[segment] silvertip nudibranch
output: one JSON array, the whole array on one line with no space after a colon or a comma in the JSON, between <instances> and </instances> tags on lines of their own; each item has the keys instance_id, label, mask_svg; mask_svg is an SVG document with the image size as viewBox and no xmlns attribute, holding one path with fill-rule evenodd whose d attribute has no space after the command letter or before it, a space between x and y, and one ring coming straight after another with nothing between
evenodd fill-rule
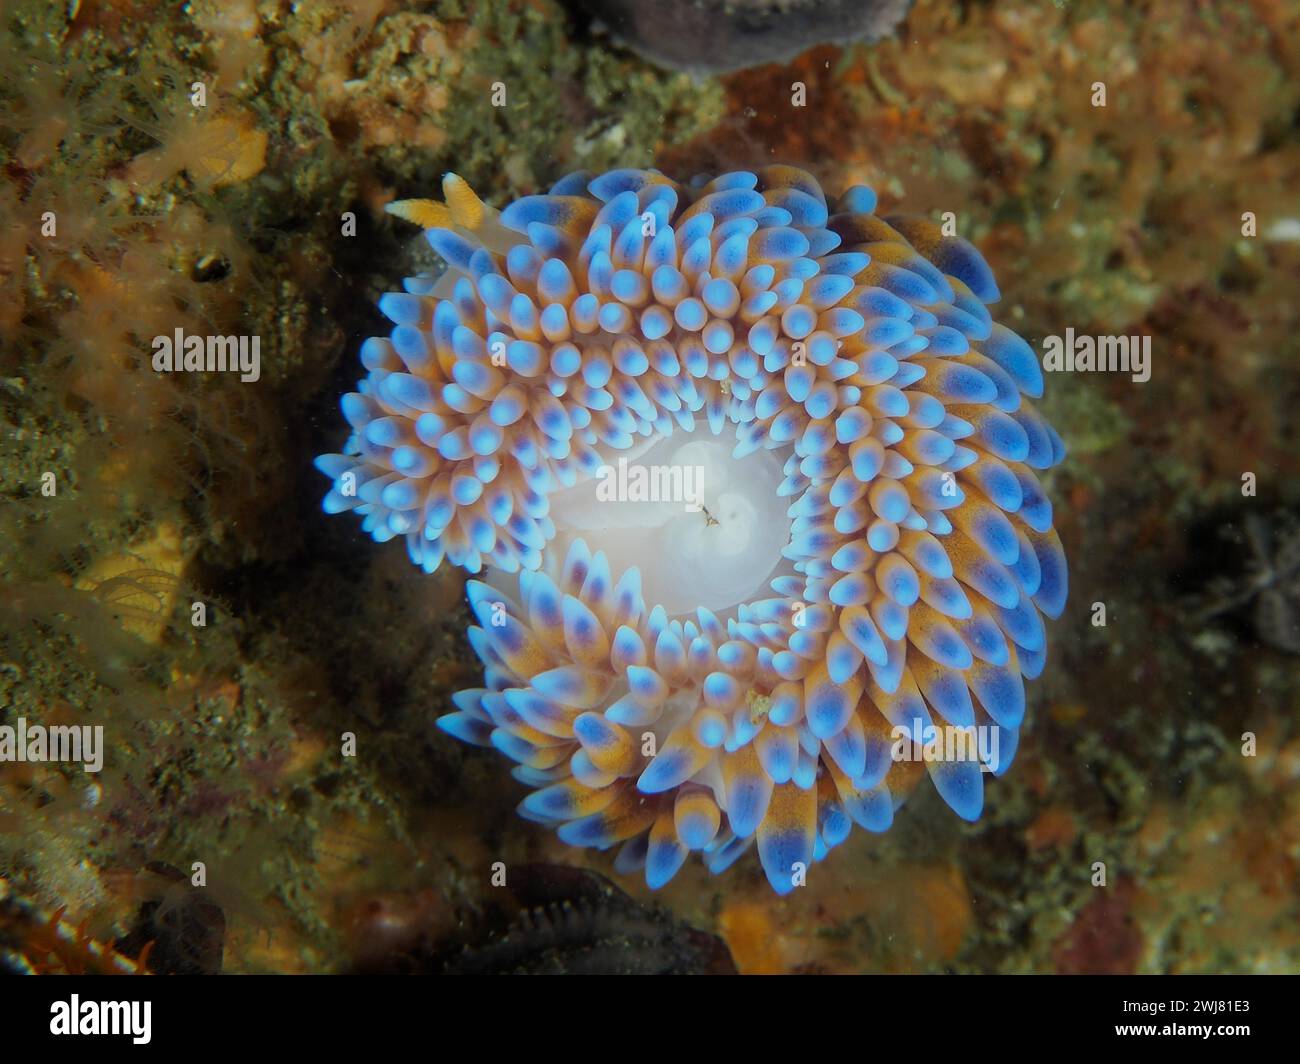
<instances>
[{"instance_id":1,"label":"silvertip nudibranch","mask_svg":"<svg viewBox=\"0 0 1300 1064\"><path fill-rule=\"evenodd\" d=\"M966 821L981 816L985 777L1008 769L1025 711L1024 683L1045 667L1045 617L1059 617L1067 595L1067 566L1039 474L1064 458L1063 442L1030 403L1044 388L1034 351L986 309L1000 297L992 272L974 246L921 216L878 217L874 192L858 185L833 198L805 170L777 165L680 183L652 169L573 174L496 212L454 174L444 180L444 202L400 201L390 211L421 226L448 269L438 276L415 276L379 303L393 330L362 345L365 379L340 404L351 431L341 451L316 461L331 483L324 510L356 512L375 541L404 538L412 561L430 573L445 561L469 571L470 643L484 666L484 686L460 692L438 724L453 737L501 751L529 791L519 810L575 846L618 849L615 867L661 887L695 850L718 873L754 845L772 887L785 894L856 825L884 832L910 788L926 774L946 803Z\"/></svg>"}]
</instances>

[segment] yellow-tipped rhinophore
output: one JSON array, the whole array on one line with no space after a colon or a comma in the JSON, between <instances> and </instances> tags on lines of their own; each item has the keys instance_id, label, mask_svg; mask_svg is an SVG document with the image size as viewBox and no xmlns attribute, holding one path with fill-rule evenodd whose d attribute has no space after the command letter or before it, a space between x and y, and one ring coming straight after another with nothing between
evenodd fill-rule
<instances>
[{"instance_id":1,"label":"yellow-tipped rhinophore","mask_svg":"<svg viewBox=\"0 0 1300 1064\"><path fill-rule=\"evenodd\" d=\"M443 177L444 204L427 198L393 201L385 207L386 212L417 225L426 230L436 228L450 229L455 225L470 231L476 231L482 227L487 211L485 205L465 180L458 175L449 172Z\"/></svg>"},{"instance_id":2,"label":"yellow-tipped rhinophore","mask_svg":"<svg viewBox=\"0 0 1300 1064\"><path fill-rule=\"evenodd\" d=\"M458 225L472 231L477 229L482 225L485 211L484 204L464 179L450 172L444 176L443 183L444 198L452 219Z\"/></svg>"},{"instance_id":3,"label":"yellow-tipped rhinophore","mask_svg":"<svg viewBox=\"0 0 1300 1064\"><path fill-rule=\"evenodd\" d=\"M446 205L429 199L411 199L390 202L384 209L388 213L419 226L423 229L450 228L453 223L452 215Z\"/></svg>"}]
</instances>

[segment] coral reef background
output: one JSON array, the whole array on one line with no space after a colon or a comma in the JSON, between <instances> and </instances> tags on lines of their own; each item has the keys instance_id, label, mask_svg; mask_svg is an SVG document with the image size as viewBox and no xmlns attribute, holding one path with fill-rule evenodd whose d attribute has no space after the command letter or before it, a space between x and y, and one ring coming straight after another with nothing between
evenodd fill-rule
<instances>
[{"instance_id":1,"label":"coral reef background","mask_svg":"<svg viewBox=\"0 0 1300 1064\"><path fill-rule=\"evenodd\" d=\"M1300 296L1300 9L1274 0L916 3L893 38L810 50L792 61L699 80L644 63L555 0L467 3L85 0L70 6L10 1L0 16L0 722L103 724L109 743L104 769L0 763L0 873L8 882L0 945L58 969L70 950L41 951L39 909L136 958L148 940L180 970L319 971L420 969L419 956L472 958L495 922L509 926L492 866L567 865L612 875L607 858L571 849L514 817L521 791L486 754L462 749L432 727L451 691L477 683L459 574L414 571L400 546L366 551L355 528L320 516L312 455L332 445L336 397L357 379L356 345L379 326L376 298L433 256L381 210L393 198L428 194L451 168L496 204L540 190L567 170L656 165L679 174L789 161L835 186L873 185L888 208L956 213L960 232L988 257L1004 292L998 313L1033 344L1065 330L1152 337L1151 381L1115 374L1055 374L1043 410L1072 448L1050 487L1072 568L1072 597L1032 703L1015 771L990 787L984 820L963 826L919 794L887 837L857 835L790 898L772 899L755 861L720 881L691 866L654 899L672 919L585 884L564 895L609 949L653 935L676 964L691 952L667 927L720 936L741 971L1300 971L1300 686L1274 601L1294 602L1294 515L1300 505ZM176 330L262 337L262 380L152 373L149 340ZM201 904L185 892L195 861L207 870ZM548 938L510 957L551 957ZM631 878L618 884L638 903L649 895Z\"/></svg>"}]
</instances>

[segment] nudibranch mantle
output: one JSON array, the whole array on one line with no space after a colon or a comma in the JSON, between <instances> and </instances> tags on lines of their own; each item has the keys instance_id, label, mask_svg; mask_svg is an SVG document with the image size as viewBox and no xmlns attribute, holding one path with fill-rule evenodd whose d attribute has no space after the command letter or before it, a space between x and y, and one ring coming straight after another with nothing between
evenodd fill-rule
<instances>
[{"instance_id":1,"label":"nudibranch mantle","mask_svg":"<svg viewBox=\"0 0 1300 1064\"><path fill-rule=\"evenodd\" d=\"M352 431L342 451L316 461L332 484L323 509L357 512L375 541L404 537L412 560L430 573L445 559L469 571L470 643L485 667L484 687L459 692L438 724L455 738L502 751L529 792L519 810L575 846L619 849L615 867L661 887L695 850L720 873L754 844L772 888L786 894L856 825L881 833L922 774L962 819L981 816L985 773L1002 774L1011 762L1025 710L1024 680L1042 672L1047 649L1043 617L1059 617L1067 595L1066 561L1038 475L1064 458L1063 442L1027 400L1042 395L1042 373L1031 347L988 314L1000 291L978 250L923 217L878 217L874 192L858 185L831 199L809 173L786 165L679 183L652 169L575 174L495 212L453 174L444 181L445 202L402 201L389 210L422 226L448 270L410 279L379 303L393 330L362 345L366 378L340 404ZM688 454L732 485L703 512L662 513L640 540L620 541L622 518L591 508L590 487L623 458L665 448L679 468ZM929 743L931 756L898 756Z\"/></svg>"}]
</instances>

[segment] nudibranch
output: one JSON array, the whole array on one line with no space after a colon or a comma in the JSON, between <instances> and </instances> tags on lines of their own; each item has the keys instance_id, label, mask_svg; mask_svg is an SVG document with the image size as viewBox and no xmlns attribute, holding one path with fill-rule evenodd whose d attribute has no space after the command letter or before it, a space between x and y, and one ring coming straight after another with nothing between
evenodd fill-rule
<instances>
[{"instance_id":1,"label":"nudibranch","mask_svg":"<svg viewBox=\"0 0 1300 1064\"><path fill-rule=\"evenodd\" d=\"M1005 772L1026 710L1023 682L1045 667L1045 617L1059 617L1068 591L1065 557L1038 474L1064 458L1061 438L1026 399L1042 395L1042 372L1030 346L985 309L1000 297L992 272L974 246L923 217L878 217L874 192L859 185L832 199L806 171L776 165L680 183L652 169L573 174L496 212L454 174L444 179L444 202L400 201L389 210L423 227L446 272L411 278L379 303L393 330L361 346L366 378L340 404L352 431L343 449L316 462L333 484L323 502L326 512L356 511L376 542L403 536L412 561L430 573L445 560L469 572L470 643L485 668L484 687L459 692L438 724L455 738L501 751L529 791L519 810L574 846L619 850L614 867L661 887L695 850L716 874L753 845L773 889L785 894L856 825L881 833L921 775L964 820L981 816L985 774ZM979 734L978 756L955 756L934 736Z\"/></svg>"}]
</instances>

